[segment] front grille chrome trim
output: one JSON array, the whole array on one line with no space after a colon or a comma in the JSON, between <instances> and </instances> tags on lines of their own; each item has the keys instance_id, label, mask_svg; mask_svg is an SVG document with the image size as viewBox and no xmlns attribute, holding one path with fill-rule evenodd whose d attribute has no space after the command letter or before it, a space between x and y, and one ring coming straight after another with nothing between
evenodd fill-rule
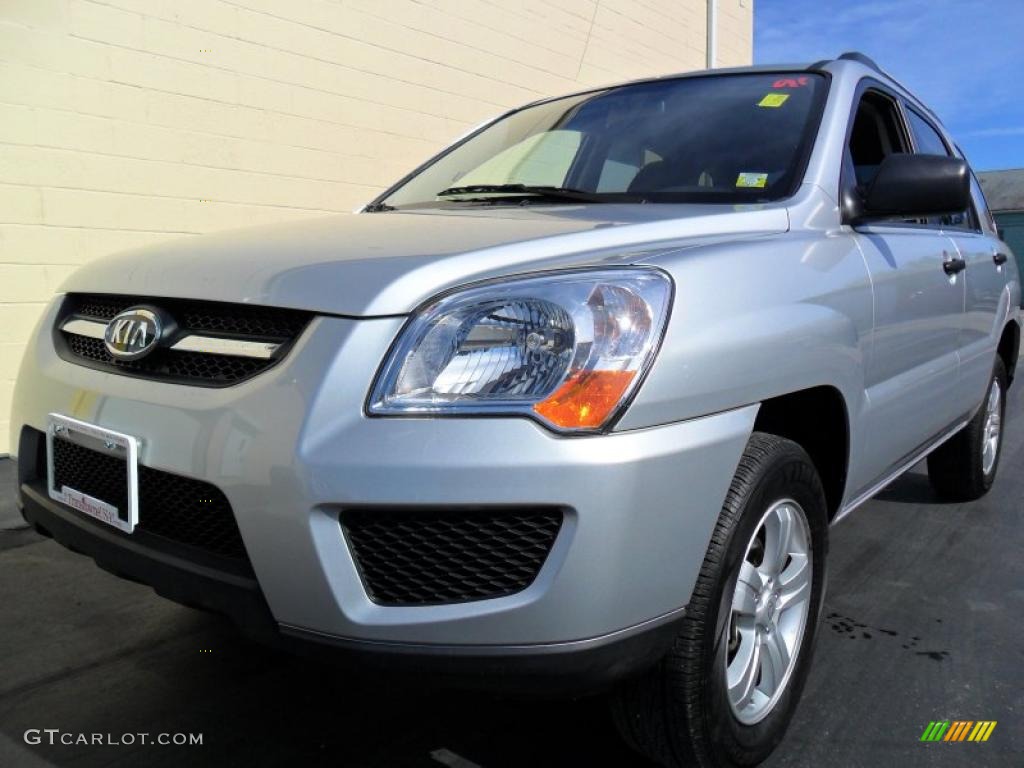
<instances>
[{"instance_id":1,"label":"front grille chrome trim","mask_svg":"<svg viewBox=\"0 0 1024 768\"><path fill-rule=\"evenodd\" d=\"M254 358L267 360L273 358L281 345L277 343L253 341L194 335L189 335L174 343L170 348L177 351L184 351L208 354Z\"/></svg>"},{"instance_id":2,"label":"front grille chrome trim","mask_svg":"<svg viewBox=\"0 0 1024 768\"><path fill-rule=\"evenodd\" d=\"M184 336L169 348L178 351L269 360L274 357L281 345L277 343L197 335ZM95 339L104 339L107 324L84 319L72 316L59 327L63 332Z\"/></svg>"},{"instance_id":3,"label":"front grille chrome trim","mask_svg":"<svg viewBox=\"0 0 1024 768\"><path fill-rule=\"evenodd\" d=\"M79 318L71 318L64 323L61 327L62 331L73 334L95 339L103 339L105 335L106 323L96 322Z\"/></svg>"}]
</instances>

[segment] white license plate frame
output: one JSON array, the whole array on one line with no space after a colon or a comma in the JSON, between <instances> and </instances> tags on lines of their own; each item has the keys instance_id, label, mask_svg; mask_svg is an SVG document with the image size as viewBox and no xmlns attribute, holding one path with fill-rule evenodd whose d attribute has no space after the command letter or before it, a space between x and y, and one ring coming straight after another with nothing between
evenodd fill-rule
<instances>
[{"instance_id":1,"label":"white license plate frame","mask_svg":"<svg viewBox=\"0 0 1024 768\"><path fill-rule=\"evenodd\" d=\"M101 522L131 534L138 523L138 438L52 412L48 417L46 436L47 464L47 486L49 497ZM55 480L54 439L63 439L89 449L109 454L126 462L127 509L122 510L107 501L95 498L77 489L63 485L57 489Z\"/></svg>"}]
</instances>

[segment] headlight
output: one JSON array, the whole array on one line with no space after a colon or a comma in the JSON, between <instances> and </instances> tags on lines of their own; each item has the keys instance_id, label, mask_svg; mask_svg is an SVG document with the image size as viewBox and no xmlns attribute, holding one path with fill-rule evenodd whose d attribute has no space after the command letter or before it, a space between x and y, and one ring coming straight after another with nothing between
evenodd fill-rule
<instances>
[{"instance_id":1,"label":"headlight","mask_svg":"<svg viewBox=\"0 0 1024 768\"><path fill-rule=\"evenodd\" d=\"M517 414L531 416L560 431L597 431L608 424L630 397L656 353L668 314L672 289L671 280L664 272L651 268L618 268L558 273L485 284L444 296L424 306L404 329L382 369L370 399L369 411L374 414Z\"/></svg>"}]
</instances>

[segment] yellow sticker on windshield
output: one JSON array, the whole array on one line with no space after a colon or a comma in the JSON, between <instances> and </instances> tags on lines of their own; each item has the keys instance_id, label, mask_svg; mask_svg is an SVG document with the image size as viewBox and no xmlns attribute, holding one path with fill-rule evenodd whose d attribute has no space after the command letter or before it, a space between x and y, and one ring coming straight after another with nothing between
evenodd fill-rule
<instances>
[{"instance_id":1,"label":"yellow sticker on windshield","mask_svg":"<svg viewBox=\"0 0 1024 768\"><path fill-rule=\"evenodd\" d=\"M789 99L789 94L773 93L769 93L763 97L757 106L761 107L776 108L784 104Z\"/></svg>"},{"instance_id":2,"label":"yellow sticker on windshield","mask_svg":"<svg viewBox=\"0 0 1024 768\"><path fill-rule=\"evenodd\" d=\"M768 173L742 172L738 176L735 186L739 188L765 188L768 177Z\"/></svg>"}]
</instances>

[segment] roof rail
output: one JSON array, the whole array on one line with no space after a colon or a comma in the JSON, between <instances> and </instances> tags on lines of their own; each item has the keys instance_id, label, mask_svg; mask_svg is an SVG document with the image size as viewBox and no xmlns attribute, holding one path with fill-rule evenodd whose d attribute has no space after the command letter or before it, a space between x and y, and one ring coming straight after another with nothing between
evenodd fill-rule
<instances>
[{"instance_id":1,"label":"roof rail","mask_svg":"<svg viewBox=\"0 0 1024 768\"><path fill-rule=\"evenodd\" d=\"M885 74L879 65L867 55L857 51L848 51L850 52L845 52L838 57L839 60L848 60L858 62L880 73Z\"/></svg>"},{"instance_id":2,"label":"roof rail","mask_svg":"<svg viewBox=\"0 0 1024 768\"><path fill-rule=\"evenodd\" d=\"M885 77L909 94L912 93L905 85L888 72L880 67L874 60L865 54L858 51L849 51L841 54L837 60L845 60L858 62L872 69L881 75ZM935 112L928 106L922 103L918 102L921 107L936 120L940 120ZM811 70L819 69L829 62L829 60L824 60L813 64L808 68Z\"/></svg>"},{"instance_id":3,"label":"roof rail","mask_svg":"<svg viewBox=\"0 0 1024 768\"><path fill-rule=\"evenodd\" d=\"M874 60L865 54L857 51L849 51L843 53L835 59L823 59L812 64L807 67L808 70L819 70L833 61L844 60L858 62L882 74L886 74Z\"/></svg>"}]
</instances>

